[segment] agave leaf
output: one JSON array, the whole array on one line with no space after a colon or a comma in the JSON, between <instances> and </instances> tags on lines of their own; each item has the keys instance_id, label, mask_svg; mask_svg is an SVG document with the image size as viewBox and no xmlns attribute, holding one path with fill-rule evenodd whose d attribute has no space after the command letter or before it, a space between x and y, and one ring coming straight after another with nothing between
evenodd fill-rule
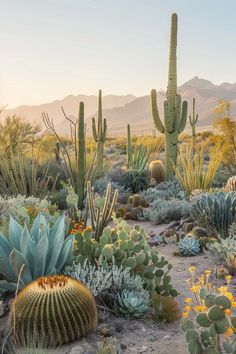
<instances>
[{"instance_id":1,"label":"agave leaf","mask_svg":"<svg viewBox=\"0 0 236 354\"><path fill-rule=\"evenodd\" d=\"M20 250L21 252L28 261L30 263L31 263L35 260L33 258L35 247L35 242L33 241L29 232L26 223L25 225L21 236L20 243Z\"/></svg>"},{"instance_id":2,"label":"agave leaf","mask_svg":"<svg viewBox=\"0 0 236 354\"><path fill-rule=\"evenodd\" d=\"M67 237L63 244L63 245L58 261L56 265L56 269L61 270L69 259L72 254L73 248L73 236L68 236L70 237Z\"/></svg>"},{"instance_id":3,"label":"agave leaf","mask_svg":"<svg viewBox=\"0 0 236 354\"><path fill-rule=\"evenodd\" d=\"M45 274L47 274L47 270L46 268L47 262L47 258L49 246L48 238L46 234L46 232L41 238L38 243L35 249L34 258L34 264L32 264L31 268L33 268L33 278L36 278Z\"/></svg>"},{"instance_id":4,"label":"agave leaf","mask_svg":"<svg viewBox=\"0 0 236 354\"><path fill-rule=\"evenodd\" d=\"M48 262L48 266L51 267L56 267L63 245L65 236L65 225L64 216L63 214L60 218L59 216L59 222L56 222L53 228L50 233L49 240L49 247ZM57 228L54 227L57 226Z\"/></svg>"},{"instance_id":5,"label":"agave leaf","mask_svg":"<svg viewBox=\"0 0 236 354\"><path fill-rule=\"evenodd\" d=\"M0 280L0 289L4 290L15 291L16 289L17 284L15 283L11 283L4 280Z\"/></svg>"},{"instance_id":6,"label":"agave leaf","mask_svg":"<svg viewBox=\"0 0 236 354\"><path fill-rule=\"evenodd\" d=\"M9 230L9 238L11 246L17 250L20 251L20 242L21 236L23 229L23 228L14 218L10 217Z\"/></svg>"},{"instance_id":7,"label":"agave leaf","mask_svg":"<svg viewBox=\"0 0 236 354\"><path fill-rule=\"evenodd\" d=\"M45 218L41 212L40 212L36 218L35 219L32 226L31 232L31 236L33 240L35 240L36 243L38 243L41 235L42 229L48 234L49 232L49 227Z\"/></svg>"},{"instance_id":8,"label":"agave leaf","mask_svg":"<svg viewBox=\"0 0 236 354\"><path fill-rule=\"evenodd\" d=\"M11 281L16 281L16 276L14 272L12 270L11 265L8 258L7 261L4 261L0 256L0 274L5 278Z\"/></svg>"},{"instance_id":9,"label":"agave leaf","mask_svg":"<svg viewBox=\"0 0 236 354\"><path fill-rule=\"evenodd\" d=\"M10 263L12 268L16 275L17 276L21 273L20 284L24 285L31 281L32 281L32 276L30 273L29 266L27 261L23 255L22 253L15 249L13 249L9 257Z\"/></svg>"}]
</instances>

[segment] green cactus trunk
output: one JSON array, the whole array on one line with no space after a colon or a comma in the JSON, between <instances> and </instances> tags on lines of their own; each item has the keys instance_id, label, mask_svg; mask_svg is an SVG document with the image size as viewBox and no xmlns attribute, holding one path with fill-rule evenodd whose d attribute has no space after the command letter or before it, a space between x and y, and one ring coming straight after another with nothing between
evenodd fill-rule
<instances>
[{"instance_id":1,"label":"green cactus trunk","mask_svg":"<svg viewBox=\"0 0 236 354\"><path fill-rule=\"evenodd\" d=\"M198 114L195 114L195 98L193 98L193 110L192 115L193 116L189 115L189 120L192 130L192 137L193 145L195 145L196 133L196 124L198 120Z\"/></svg>"},{"instance_id":2,"label":"green cactus trunk","mask_svg":"<svg viewBox=\"0 0 236 354\"><path fill-rule=\"evenodd\" d=\"M84 178L86 170L85 161L85 136L84 115L84 103L80 101L79 112L79 116L78 137L78 168L77 185L78 205L78 209L82 210L83 208L84 194Z\"/></svg>"},{"instance_id":3,"label":"green cactus trunk","mask_svg":"<svg viewBox=\"0 0 236 354\"><path fill-rule=\"evenodd\" d=\"M171 20L170 50L169 57L169 66L168 85L166 97L164 104L164 125L162 122L159 115L157 104L157 94L155 90L152 90L151 94L152 108L153 119L157 129L162 133L165 134L165 167L167 179L172 179L174 175L174 171L173 164L176 164L177 159L178 141L178 136L184 129L186 125L187 115L187 103L185 100L181 105L181 96L177 94L177 59L176 55L177 43L177 23L178 19L176 14L173 14Z\"/></svg>"},{"instance_id":4,"label":"green cactus trunk","mask_svg":"<svg viewBox=\"0 0 236 354\"><path fill-rule=\"evenodd\" d=\"M104 149L104 145L106 138L107 128L106 119L103 119L102 114L102 92L100 89L99 92L98 113L98 119L97 128L96 125L95 118L92 118L92 130L94 139L97 144L97 172L99 175L103 173L103 163Z\"/></svg>"},{"instance_id":5,"label":"green cactus trunk","mask_svg":"<svg viewBox=\"0 0 236 354\"><path fill-rule=\"evenodd\" d=\"M132 144L131 135L130 124L128 124L127 127L127 168L129 169L131 161L132 153Z\"/></svg>"}]
</instances>

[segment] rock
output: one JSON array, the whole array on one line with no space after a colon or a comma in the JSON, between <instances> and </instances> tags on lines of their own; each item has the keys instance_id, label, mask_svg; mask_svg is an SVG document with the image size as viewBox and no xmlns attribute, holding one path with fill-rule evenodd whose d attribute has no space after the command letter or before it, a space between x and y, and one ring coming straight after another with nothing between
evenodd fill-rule
<instances>
[{"instance_id":1,"label":"rock","mask_svg":"<svg viewBox=\"0 0 236 354\"><path fill-rule=\"evenodd\" d=\"M177 225L178 227L180 223L178 222L180 221L173 221L169 223L166 228L168 230L175 228Z\"/></svg>"},{"instance_id":2,"label":"rock","mask_svg":"<svg viewBox=\"0 0 236 354\"><path fill-rule=\"evenodd\" d=\"M143 353L147 351L147 347L144 346L139 349L139 353Z\"/></svg>"},{"instance_id":3,"label":"rock","mask_svg":"<svg viewBox=\"0 0 236 354\"><path fill-rule=\"evenodd\" d=\"M162 244L163 242L163 241L161 237L156 235L156 236L147 240L149 245L152 246L158 246Z\"/></svg>"}]
</instances>

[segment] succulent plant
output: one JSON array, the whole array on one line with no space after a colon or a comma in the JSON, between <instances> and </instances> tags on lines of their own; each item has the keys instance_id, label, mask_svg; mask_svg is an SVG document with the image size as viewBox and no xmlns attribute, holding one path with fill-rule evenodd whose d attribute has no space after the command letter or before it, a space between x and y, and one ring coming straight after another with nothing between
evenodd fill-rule
<instances>
[{"instance_id":1,"label":"succulent plant","mask_svg":"<svg viewBox=\"0 0 236 354\"><path fill-rule=\"evenodd\" d=\"M192 237L185 237L179 241L178 247L178 251L179 251L181 255L186 256L194 256L200 253L200 245L199 240L195 239Z\"/></svg>"},{"instance_id":2,"label":"succulent plant","mask_svg":"<svg viewBox=\"0 0 236 354\"><path fill-rule=\"evenodd\" d=\"M14 333L16 337L16 341L24 343L28 339L24 336L31 334L38 333L39 338L50 341L54 340L55 345L59 345L73 341L87 335L91 331L95 330L97 323L97 308L93 297L87 287L77 280L64 276L57 276L42 277L28 284L18 295L12 304L9 319L9 325L14 327Z\"/></svg>"},{"instance_id":3,"label":"succulent plant","mask_svg":"<svg viewBox=\"0 0 236 354\"><path fill-rule=\"evenodd\" d=\"M24 228L11 217L9 227L9 239L0 232L0 273L5 280L0 280L0 288L15 291L19 276L19 289L23 288L28 283L42 275L48 275L55 274L61 271L72 254L73 248L73 238L70 236L65 239L65 219L64 215L60 216L51 228L43 215L40 212L34 221L30 233L26 224Z\"/></svg>"},{"instance_id":4,"label":"succulent plant","mask_svg":"<svg viewBox=\"0 0 236 354\"><path fill-rule=\"evenodd\" d=\"M165 175L164 166L162 162L163 161L157 160L153 160L155 161L151 161L149 165L150 178L153 178L156 182L158 184L165 181Z\"/></svg>"},{"instance_id":5,"label":"succulent plant","mask_svg":"<svg viewBox=\"0 0 236 354\"><path fill-rule=\"evenodd\" d=\"M115 299L114 308L116 312L129 317L140 318L144 316L148 309L149 308L150 300L148 291L144 290L139 292L130 290L124 290L124 291L117 295Z\"/></svg>"},{"instance_id":6,"label":"succulent plant","mask_svg":"<svg viewBox=\"0 0 236 354\"><path fill-rule=\"evenodd\" d=\"M148 236L143 227L139 225L135 225L131 228L125 220L113 218L114 223L115 221L115 228L107 227L104 230L99 240L95 240L91 231L87 230L82 233L76 233L75 238L77 245L74 252L77 262L84 262L87 258L91 263L96 264L105 265L113 263L119 267L128 268L130 269L132 274L138 274L144 279L146 288L151 292L156 291L164 295L176 296L178 294L171 284L171 279L168 273L172 267L163 256L160 257L156 249L149 246L147 241Z\"/></svg>"},{"instance_id":7,"label":"succulent plant","mask_svg":"<svg viewBox=\"0 0 236 354\"><path fill-rule=\"evenodd\" d=\"M233 176L229 178L225 186L224 190L225 192L236 191L236 176Z\"/></svg>"},{"instance_id":8,"label":"succulent plant","mask_svg":"<svg viewBox=\"0 0 236 354\"><path fill-rule=\"evenodd\" d=\"M193 98L193 106L192 115L189 115L189 122L191 126L192 130L192 136L193 144L195 143L196 135L196 124L198 120L198 114L195 114L195 98Z\"/></svg>"},{"instance_id":9,"label":"succulent plant","mask_svg":"<svg viewBox=\"0 0 236 354\"><path fill-rule=\"evenodd\" d=\"M236 192L222 192L211 193L205 193L197 195L193 200L191 211L194 218L205 218L206 223L215 228L222 238L226 238L228 235L229 227L234 221L236 214Z\"/></svg>"}]
</instances>

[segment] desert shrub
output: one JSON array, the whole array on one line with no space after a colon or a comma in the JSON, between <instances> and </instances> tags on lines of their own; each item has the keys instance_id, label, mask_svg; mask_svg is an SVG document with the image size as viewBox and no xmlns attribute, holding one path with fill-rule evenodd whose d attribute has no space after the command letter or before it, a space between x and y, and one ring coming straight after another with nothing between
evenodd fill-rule
<instances>
[{"instance_id":1,"label":"desert shrub","mask_svg":"<svg viewBox=\"0 0 236 354\"><path fill-rule=\"evenodd\" d=\"M180 220L181 218L189 216L191 204L188 201L184 200L173 199L167 200L162 199L158 199L153 202L151 207L149 208L142 209L142 213L140 213L139 219L144 219L149 220L154 223L156 224L167 223L174 220Z\"/></svg>"},{"instance_id":2,"label":"desert shrub","mask_svg":"<svg viewBox=\"0 0 236 354\"><path fill-rule=\"evenodd\" d=\"M123 186L128 190L131 190L132 193L139 193L139 192L144 190L147 189L149 181L148 171L144 170L143 171L139 171L133 170L135 171L130 170L125 172L122 179L121 184Z\"/></svg>"},{"instance_id":3,"label":"desert shrub","mask_svg":"<svg viewBox=\"0 0 236 354\"><path fill-rule=\"evenodd\" d=\"M220 166L217 170L212 182L212 187L215 188L221 188L225 185L229 178L236 174L236 167L234 166L230 166L230 168L228 168L225 166Z\"/></svg>"},{"instance_id":4,"label":"desert shrub","mask_svg":"<svg viewBox=\"0 0 236 354\"><path fill-rule=\"evenodd\" d=\"M209 152L204 148L197 149L193 147L193 145L182 146L178 154L177 164L174 168L175 170L176 176L184 189L189 195L193 190L198 189L208 190L210 187L217 170L220 165L222 161L222 155L221 151L222 147L222 144L216 144ZM207 164L204 157L206 153L209 157L209 161Z\"/></svg>"},{"instance_id":5,"label":"desert shrub","mask_svg":"<svg viewBox=\"0 0 236 354\"><path fill-rule=\"evenodd\" d=\"M143 191L141 195L147 200L150 202L154 202L157 199L169 200L173 198L174 199L185 199L185 193L177 179L174 178L173 180L163 182L159 183L156 187L150 188L149 188L145 191Z\"/></svg>"},{"instance_id":6,"label":"desert shrub","mask_svg":"<svg viewBox=\"0 0 236 354\"><path fill-rule=\"evenodd\" d=\"M132 274L141 276L145 283L145 288L151 292L156 291L161 294L175 296L176 292L171 285L171 279L168 273L172 267L165 258L159 256L156 249L149 246L147 240L148 236L144 229L138 225L130 227L125 220L113 218L116 227L113 229L109 226L104 229L102 234L98 241L95 240L91 231L87 230L83 232L78 232L75 236L75 245L74 256L77 263L83 263L87 258L92 264L105 266L112 263L120 267L129 268Z\"/></svg>"},{"instance_id":7,"label":"desert shrub","mask_svg":"<svg viewBox=\"0 0 236 354\"><path fill-rule=\"evenodd\" d=\"M162 296L158 294L155 294L152 299L152 304L155 310L154 319L163 321L169 323L177 320L180 316L180 312L177 301L174 298Z\"/></svg>"},{"instance_id":8,"label":"desert shrub","mask_svg":"<svg viewBox=\"0 0 236 354\"><path fill-rule=\"evenodd\" d=\"M106 191L108 183L109 184L111 184L113 190L114 190L118 189L119 193L125 193L125 187L120 185L120 184L116 182L112 182L110 178L108 176L104 176L95 180L93 183L94 192L99 194L100 195L104 195L105 190Z\"/></svg>"},{"instance_id":9,"label":"desert shrub","mask_svg":"<svg viewBox=\"0 0 236 354\"><path fill-rule=\"evenodd\" d=\"M226 238L228 234L229 227L234 221L236 213L236 192L222 192L210 193L205 193L197 195L192 201L191 213L193 217L199 220L204 220L206 224L208 224L213 227L214 227L221 237Z\"/></svg>"}]
</instances>

